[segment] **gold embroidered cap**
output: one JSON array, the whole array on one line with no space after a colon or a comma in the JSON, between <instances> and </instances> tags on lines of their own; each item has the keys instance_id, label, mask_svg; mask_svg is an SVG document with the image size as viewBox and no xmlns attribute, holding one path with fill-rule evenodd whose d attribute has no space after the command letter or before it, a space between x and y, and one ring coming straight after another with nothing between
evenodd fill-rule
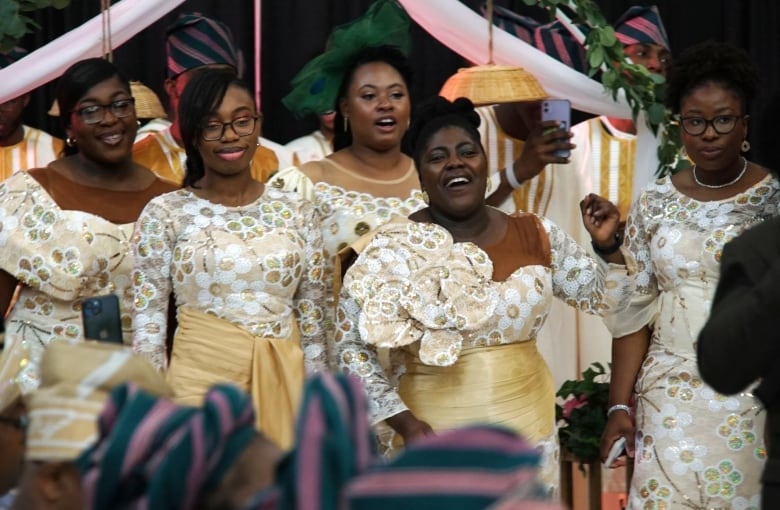
<instances>
[{"instance_id":1,"label":"gold embroidered cap","mask_svg":"<svg viewBox=\"0 0 780 510\"><path fill-rule=\"evenodd\" d=\"M134 382L143 390L155 396L171 396L163 375L143 358L122 345L93 342L85 342L74 344L63 342L51 342L44 352L40 367L42 383L38 389L25 397L29 420L27 439L26 459L40 461L72 461L97 439L97 419L111 391L123 383Z\"/></svg>"}]
</instances>

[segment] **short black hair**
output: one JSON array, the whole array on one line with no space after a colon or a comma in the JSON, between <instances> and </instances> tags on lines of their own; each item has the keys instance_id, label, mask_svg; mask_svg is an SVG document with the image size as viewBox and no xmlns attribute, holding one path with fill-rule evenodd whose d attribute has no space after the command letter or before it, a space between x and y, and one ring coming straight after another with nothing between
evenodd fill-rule
<instances>
[{"instance_id":1,"label":"short black hair","mask_svg":"<svg viewBox=\"0 0 780 510\"><path fill-rule=\"evenodd\" d=\"M60 112L60 119L63 129L67 130L70 126L71 113L75 106L91 88L104 81L115 77L118 78L129 94L131 93L129 80L113 63L101 58L91 58L76 62L67 69L58 80L56 92L57 101ZM65 155L71 155L78 152L77 146L71 147L66 144L63 151Z\"/></svg>"},{"instance_id":2,"label":"short black hair","mask_svg":"<svg viewBox=\"0 0 780 510\"><path fill-rule=\"evenodd\" d=\"M421 166L422 153L431 137L442 128L449 127L459 127L471 135L484 153L484 149L478 129L481 119L475 110L473 104L468 98L462 97L456 99L452 102L441 96L437 96L426 101L416 110L409 128L406 134L406 143L410 150L419 174Z\"/></svg>"},{"instance_id":3,"label":"short black hair","mask_svg":"<svg viewBox=\"0 0 780 510\"><path fill-rule=\"evenodd\" d=\"M363 65L376 62L380 62L390 65L400 74L407 88L411 94L413 75L412 68L406 56L395 46L384 45L372 47L366 47L359 52L347 68L339 89L334 107L336 114L334 121L334 137L333 144L335 152L352 144L352 135L350 129L344 129L344 118L339 108L339 101L346 96L356 70Z\"/></svg>"},{"instance_id":4,"label":"short black hair","mask_svg":"<svg viewBox=\"0 0 780 510\"><path fill-rule=\"evenodd\" d=\"M204 67L195 71L183 90L179 103L178 116L181 128L181 136L184 144L186 155L186 168L183 187L192 186L205 175L204 164L196 143L201 134L204 127L204 123L219 106L224 98L227 89L231 86L235 86L244 90L252 96L249 86L230 69Z\"/></svg>"},{"instance_id":5,"label":"short black hair","mask_svg":"<svg viewBox=\"0 0 780 510\"><path fill-rule=\"evenodd\" d=\"M674 113L679 113L682 101L696 89L707 83L715 83L734 93L740 100L744 113L755 95L758 82L758 76L748 54L743 50L727 43L712 41L706 41L685 49L674 61L669 71L669 79L666 94L666 103Z\"/></svg>"}]
</instances>

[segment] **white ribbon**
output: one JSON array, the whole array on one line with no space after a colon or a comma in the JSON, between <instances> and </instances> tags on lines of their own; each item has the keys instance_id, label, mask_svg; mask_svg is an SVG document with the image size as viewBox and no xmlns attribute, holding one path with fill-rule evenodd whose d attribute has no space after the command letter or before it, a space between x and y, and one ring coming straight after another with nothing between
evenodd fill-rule
<instances>
[{"instance_id":1,"label":"white ribbon","mask_svg":"<svg viewBox=\"0 0 780 510\"><path fill-rule=\"evenodd\" d=\"M82 59L102 56L102 19L100 14L54 40L0 71L0 104L37 88L60 76L70 65ZM123 44L138 33L184 2L184 0L122 0L111 6L110 11L112 32L111 37L112 43L117 47ZM162 51L162 42L160 42L160 51Z\"/></svg>"}]
</instances>

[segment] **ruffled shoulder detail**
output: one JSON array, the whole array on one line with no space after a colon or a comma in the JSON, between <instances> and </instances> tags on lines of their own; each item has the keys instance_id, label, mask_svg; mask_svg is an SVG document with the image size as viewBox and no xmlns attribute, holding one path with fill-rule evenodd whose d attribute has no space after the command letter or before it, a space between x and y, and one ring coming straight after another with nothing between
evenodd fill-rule
<instances>
[{"instance_id":1,"label":"ruffled shoulder detail","mask_svg":"<svg viewBox=\"0 0 780 510\"><path fill-rule=\"evenodd\" d=\"M472 243L454 243L449 233L438 225L408 221L388 223L377 230L372 241L362 252L345 277L344 288L360 307L358 326L363 341L379 347L396 348L420 342L419 357L427 365L450 366L457 360L462 347L462 332L480 329L494 312L499 296L491 280L493 265L486 253Z\"/></svg>"}]
</instances>

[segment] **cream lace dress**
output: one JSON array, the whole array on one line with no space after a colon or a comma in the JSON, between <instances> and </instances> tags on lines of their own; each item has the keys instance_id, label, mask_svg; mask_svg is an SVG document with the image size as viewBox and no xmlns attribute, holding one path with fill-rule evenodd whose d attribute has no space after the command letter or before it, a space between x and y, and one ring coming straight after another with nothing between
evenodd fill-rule
<instances>
[{"instance_id":1,"label":"cream lace dress","mask_svg":"<svg viewBox=\"0 0 780 510\"><path fill-rule=\"evenodd\" d=\"M637 266L637 292L629 308L608 321L614 336L622 336L649 324L653 329L651 342L635 386L637 436L635 465L629 499L629 509L710 509L715 508L760 509L760 479L766 455L763 439L765 415L758 402L748 393L728 397L718 394L702 381L696 363L696 340L709 312L719 275L721 254L723 245L754 224L774 215L780 195L777 181L769 176L746 191L726 200L702 202L680 193L668 177L648 186L631 210L626 229L628 256Z\"/></svg>"}]
</instances>

